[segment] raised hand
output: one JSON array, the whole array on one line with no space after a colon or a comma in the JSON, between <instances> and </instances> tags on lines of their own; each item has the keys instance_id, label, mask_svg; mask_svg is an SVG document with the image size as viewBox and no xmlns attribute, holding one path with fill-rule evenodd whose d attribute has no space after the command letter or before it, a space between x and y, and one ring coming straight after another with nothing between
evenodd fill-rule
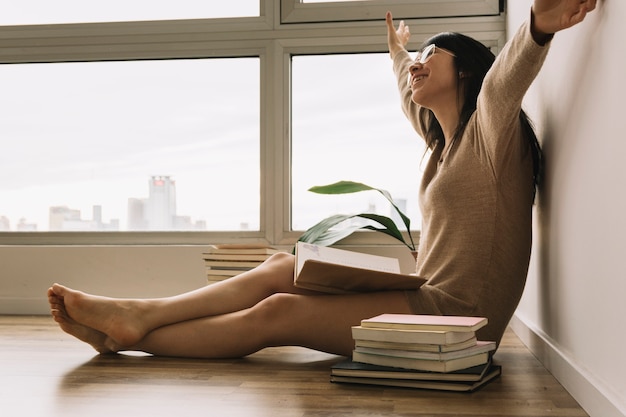
<instances>
[{"instance_id":1,"label":"raised hand","mask_svg":"<svg viewBox=\"0 0 626 417\"><path fill-rule=\"evenodd\" d=\"M386 14L387 34L389 51L392 59L398 51L404 50L410 38L410 34L409 27L405 25L404 21L401 21L397 29L394 27L392 14L388 11Z\"/></svg>"},{"instance_id":2,"label":"raised hand","mask_svg":"<svg viewBox=\"0 0 626 417\"><path fill-rule=\"evenodd\" d=\"M532 7L533 19L533 24L532 29L534 35L541 36L551 35L559 31L573 26L583 21L587 13L595 9L596 5L596 0L535 0Z\"/></svg>"}]
</instances>

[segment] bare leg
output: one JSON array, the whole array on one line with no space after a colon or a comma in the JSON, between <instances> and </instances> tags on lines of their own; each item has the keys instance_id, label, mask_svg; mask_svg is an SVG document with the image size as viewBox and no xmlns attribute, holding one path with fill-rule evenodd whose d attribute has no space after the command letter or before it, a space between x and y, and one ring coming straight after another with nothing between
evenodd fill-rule
<instances>
[{"instance_id":1,"label":"bare leg","mask_svg":"<svg viewBox=\"0 0 626 417\"><path fill-rule=\"evenodd\" d=\"M89 328L109 336L116 345L127 346L136 344L149 332L163 326L195 319L235 312L247 309L275 293L287 293L306 294L311 292L300 290L293 286L293 275L294 261L291 255L282 253L273 256L262 265L253 270L222 282L204 287L194 291L172 297L156 299L116 299L90 295L55 284L51 288L48 293L53 315L63 330L83 340L77 333L88 332L79 326Z\"/></svg>"},{"instance_id":2,"label":"bare leg","mask_svg":"<svg viewBox=\"0 0 626 417\"><path fill-rule=\"evenodd\" d=\"M248 309L223 315L201 318L161 327L149 333L136 345L127 347L119 346L113 350L136 350L164 356L214 358L239 357L247 355L266 347L290 345L302 346L330 353L349 356L354 347L351 331L351 326L359 324L361 319L370 317L383 313L411 313L403 291L348 295L315 295L275 294Z\"/></svg>"}]
</instances>

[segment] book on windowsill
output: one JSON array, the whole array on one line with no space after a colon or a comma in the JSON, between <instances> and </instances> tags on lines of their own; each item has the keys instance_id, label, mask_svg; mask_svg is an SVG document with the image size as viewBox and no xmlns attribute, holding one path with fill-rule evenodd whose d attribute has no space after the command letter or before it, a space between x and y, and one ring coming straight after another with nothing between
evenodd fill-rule
<instances>
[{"instance_id":1,"label":"book on windowsill","mask_svg":"<svg viewBox=\"0 0 626 417\"><path fill-rule=\"evenodd\" d=\"M279 252L280 250L269 246L259 245L231 244L222 244L220 245L211 245L203 252L202 256L205 261L252 261L261 262L267 259L272 255Z\"/></svg>"},{"instance_id":2,"label":"book on windowsill","mask_svg":"<svg viewBox=\"0 0 626 417\"><path fill-rule=\"evenodd\" d=\"M207 254L227 254L231 255L236 254L244 255L248 254L259 255L271 255L279 252L279 249L269 246L261 244L256 245L254 244L220 244L209 246L205 252Z\"/></svg>"},{"instance_id":3,"label":"book on windowsill","mask_svg":"<svg viewBox=\"0 0 626 417\"><path fill-rule=\"evenodd\" d=\"M493 364L490 361L482 365L444 374L439 373L419 372L409 370L358 363L348 360L334 365L331 369L331 382L410 388L463 392L471 392L475 391L501 375L501 366Z\"/></svg>"},{"instance_id":4,"label":"book on windowsill","mask_svg":"<svg viewBox=\"0 0 626 417\"><path fill-rule=\"evenodd\" d=\"M205 265L207 268L214 269L251 269L261 264L263 261L248 261L226 260L205 260Z\"/></svg>"},{"instance_id":5,"label":"book on windowsill","mask_svg":"<svg viewBox=\"0 0 626 417\"><path fill-rule=\"evenodd\" d=\"M389 257L362 253L301 242L297 242L295 254L296 258L294 276L294 285L301 288L335 294L345 294L371 291L404 290L417 289L427 281L413 274L405 274L401 272L398 259Z\"/></svg>"},{"instance_id":6,"label":"book on windowsill","mask_svg":"<svg viewBox=\"0 0 626 417\"><path fill-rule=\"evenodd\" d=\"M271 256L281 250L266 245L230 244L210 245L202 254L207 274L207 280L212 283L224 280L250 270L260 265Z\"/></svg>"}]
</instances>

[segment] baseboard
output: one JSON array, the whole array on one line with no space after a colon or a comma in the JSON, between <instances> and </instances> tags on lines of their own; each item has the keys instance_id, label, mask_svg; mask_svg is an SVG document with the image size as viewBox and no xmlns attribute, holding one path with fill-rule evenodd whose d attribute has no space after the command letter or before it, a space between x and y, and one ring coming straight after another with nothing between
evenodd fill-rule
<instances>
[{"instance_id":1,"label":"baseboard","mask_svg":"<svg viewBox=\"0 0 626 417\"><path fill-rule=\"evenodd\" d=\"M0 297L0 315L44 315L49 314L50 309L46 299L42 297L25 298L5 297Z\"/></svg>"},{"instance_id":2,"label":"baseboard","mask_svg":"<svg viewBox=\"0 0 626 417\"><path fill-rule=\"evenodd\" d=\"M626 405L620 403L619 396L608 387L604 385L591 374L580 367L570 358L558 349L548 336L539 330L525 322L519 316L514 316L510 323L512 330L545 367L559 382L591 417L626 417Z\"/></svg>"}]
</instances>

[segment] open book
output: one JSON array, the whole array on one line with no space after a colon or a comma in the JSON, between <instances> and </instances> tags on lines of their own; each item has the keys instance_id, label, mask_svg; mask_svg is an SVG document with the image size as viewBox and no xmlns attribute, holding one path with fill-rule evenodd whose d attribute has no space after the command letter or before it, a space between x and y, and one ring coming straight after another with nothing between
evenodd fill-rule
<instances>
[{"instance_id":1,"label":"open book","mask_svg":"<svg viewBox=\"0 0 626 417\"><path fill-rule=\"evenodd\" d=\"M416 289L425 283L425 279L412 274L405 274L401 273L398 259L321 246L302 242L297 242L295 254L296 255L294 279L294 285L301 288L336 294L343 294L360 292Z\"/></svg>"}]
</instances>

